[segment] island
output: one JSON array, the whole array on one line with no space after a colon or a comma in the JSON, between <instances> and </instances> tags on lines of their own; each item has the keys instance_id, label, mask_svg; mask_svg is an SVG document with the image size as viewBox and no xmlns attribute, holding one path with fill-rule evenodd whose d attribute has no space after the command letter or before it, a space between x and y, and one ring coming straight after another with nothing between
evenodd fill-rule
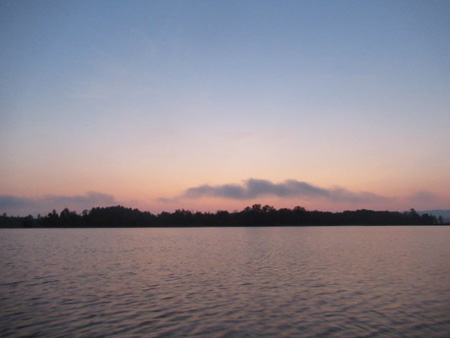
<instances>
[{"instance_id":1,"label":"island","mask_svg":"<svg viewBox=\"0 0 450 338\"><path fill-rule=\"evenodd\" d=\"M55 210L44 216L39 215L35 217L31 215L25 217L0 215L0 228L91 228L102 227L106 228L129 227L222 227L245 226L251 227L260 226L329 226L362 225L370 226L383 225L444 225L443 217L437 217L427 213L420 214L413 209L405 212L391 211L376 211L363 209L351 211L334 212L313 210L309 211L302 207L298 206L292 209L284 208L277 209L268 205L255 204L240 211L231 212L224 210L219 210L214 213L179 209L173 212L163 212L156 214L122 206L97 207L77 213L66 208L59 213Z\"/></svg>"}]
</instances>

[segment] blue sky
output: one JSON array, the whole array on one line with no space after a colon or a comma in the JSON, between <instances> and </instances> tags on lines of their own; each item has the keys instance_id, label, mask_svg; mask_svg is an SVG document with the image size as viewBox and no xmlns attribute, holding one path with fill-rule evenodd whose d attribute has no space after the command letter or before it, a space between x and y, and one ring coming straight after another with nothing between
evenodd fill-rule
<instances>
[{"instance_id":1,"label":"blue sky","mask_svg":"<svg viewBox=\"0 0 450 338\"><path fill-rule=\"evenodd\" d=\"M446 1L150 1L5 1L0 4L0 171L0 212L27 213L29 207L44 213L65 203L77 209L115 202L155 212L180 208L204 210L239 209L256 202L285 207L300 205L314 209L338 210L362 208L400 210L450 207L450 90L450 4ZM269 189L259 196L250 195L244 200L229 196L209 194L187 197L186 192L205 186L219 189L232 185L245 189L251 180L260 180L278 188L293 181L330 192L340 189L356 196L379 196L375 199L327 199L323 195L306 196L304 192L282 196ZM108 196L96 200L92 196Z\"/></svg>"}]
</instances>

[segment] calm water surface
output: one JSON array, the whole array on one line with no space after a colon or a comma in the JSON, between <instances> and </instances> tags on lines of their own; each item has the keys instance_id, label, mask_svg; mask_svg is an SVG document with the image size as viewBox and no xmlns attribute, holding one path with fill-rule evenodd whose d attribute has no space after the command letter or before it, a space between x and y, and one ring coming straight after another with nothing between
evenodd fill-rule
<instances>
[{"instance_id":1,"label":"calm water surface","mask_svg":"<svg viewBox=\"0 0 450 338\"><path fill-rule=\"evenodd\" d=\"M450 227L314 227L280 228L97 229L0 229L0 336L68 337L75 336L198 336L207 337L316 336L345 337L349 336L372 337L398 336L413 337L447 337L450 331Z\"/></svg>"}]
</instances>

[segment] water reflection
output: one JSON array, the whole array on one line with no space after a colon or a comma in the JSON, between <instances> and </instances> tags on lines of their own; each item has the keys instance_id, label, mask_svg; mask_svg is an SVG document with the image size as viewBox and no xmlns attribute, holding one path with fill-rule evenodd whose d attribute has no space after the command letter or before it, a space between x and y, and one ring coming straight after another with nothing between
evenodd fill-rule
<instances>
[{"instance_id":1,"label":"water reflection","mask_svg":"<svg viewBox=\"0 0 450 338\"><path fill-rule=\"evenodd\" d=\"M125 336L129 335L270 336L364 336L368 335L445 336L450 329L450 270L448 266L450 259L450 229L443 227L320 227L288 228L125 229L9 229L0 231L0 264L2 273L0 291L3 315L0 320L1 336L34 335L39 336L108 335Z\"/></svg>"}]
</instances>

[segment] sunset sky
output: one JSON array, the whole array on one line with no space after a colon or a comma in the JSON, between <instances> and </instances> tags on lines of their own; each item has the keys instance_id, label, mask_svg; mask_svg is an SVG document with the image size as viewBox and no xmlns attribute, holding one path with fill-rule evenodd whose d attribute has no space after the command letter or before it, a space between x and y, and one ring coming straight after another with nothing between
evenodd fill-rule
<instances>
[{"instance_id":1,"label":"sunset sky","mask_svg":"<svg viewBox=\"0 0 450 338\"><path fill-rule=\"evenodd\" d=\"M333 211L359 209L402 210L450 209L450 1L227 1L0 1L0 212L14 215L43 214L66 207L79 211L93 207L119 204L155 213L182 208L201 211L238 210L255 203Z\"/></svg>"}]
</instances>

